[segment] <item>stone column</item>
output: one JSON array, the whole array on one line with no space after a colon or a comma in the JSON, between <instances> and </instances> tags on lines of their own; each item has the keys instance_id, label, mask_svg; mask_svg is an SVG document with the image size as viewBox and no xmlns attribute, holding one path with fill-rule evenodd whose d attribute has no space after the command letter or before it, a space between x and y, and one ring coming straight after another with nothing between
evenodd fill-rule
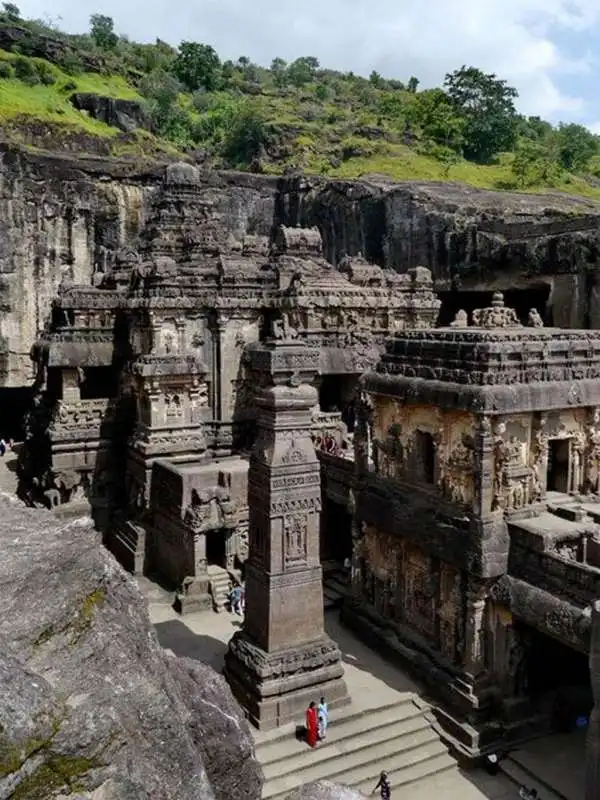
<instances>
[{"instance_id":1,"label":"stone column","mask_svg":"<svg viewBox=\"0 0 600 800\"><path fill-rule=\"evenodd\" d=\"M464 647L464 665L467 675L475 680L485 670L484 649L484 635L486 594L484 586L473 586L466 592L466 609Z\"/></svg>"},{"instance_id":2,"label":"stone column","mask_svg":"<svg viewBox=\"0 0 600 800\"><path fill-rule=\"evenodd\" d=\"M225 674L235 696L245 708L252 723L262 729L277 727L293 720L302 721L305 708L322 695L334 706L349 701L338 646L324 632L322 573L319 555L319 534L321 503L320 466L310 437L311 409L316 401L316 391L311 385L318 369L319 352L300 341L271 341L251 353L252 367L262 378L256 400L259 415L257 437L250 459L248 479L249 525L249 556L246 572L246 614L243 628L231 639L225 660Z\"/></svg>"}]
</instances>

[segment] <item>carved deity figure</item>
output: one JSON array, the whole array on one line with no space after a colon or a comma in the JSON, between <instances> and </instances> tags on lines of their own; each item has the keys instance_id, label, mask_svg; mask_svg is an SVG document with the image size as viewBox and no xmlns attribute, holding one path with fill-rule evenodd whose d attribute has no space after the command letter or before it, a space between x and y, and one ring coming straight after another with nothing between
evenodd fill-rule
<instances>
[{"instance_id":1,"label":"carved deity figure","mask_svg":"<svg viewBox=\"0 0 600 800\"><path fill-rule=\"evenodd\" d=\"M464 309L460 309L456 314L453 321L450 324L451 327L458 328L468 328L468 317L467 313Z\"/></svg>"},{"instance_id":2,"label":"carved deity figure","mask_svg":"<svg viewBox=\"0 0 600 800\"><path fill-rule=\"evenodd\" d=\"M527 323L529 327L543 327L544 325L543 321L537 309L533 308L529 310L528 319L528 323Z\"/></svg>"}]
</instances>

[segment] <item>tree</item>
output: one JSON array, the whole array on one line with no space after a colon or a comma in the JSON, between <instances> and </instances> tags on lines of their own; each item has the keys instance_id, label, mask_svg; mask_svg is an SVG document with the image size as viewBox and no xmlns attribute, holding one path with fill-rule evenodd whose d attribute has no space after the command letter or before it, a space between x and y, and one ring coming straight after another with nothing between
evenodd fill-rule
<instances>
[{"instance_id":1,"label":"tree","mask_svg":"<svg viewBox=\"0 0 600 800\"><path fill-rule=\"evenodd\" d=\"M118 42L118 37L114 30L114 23L111 17L99 14L93 14L90 19L90 34L95 44L100 48L106 50L110 50L115 48Z\"/></svg>"},{"instance_id":2,"label":"tree","mask_svg":"<svg viewBox=\"0 0 600 800\"><path fill-rule=\"evenodd\" d=\"M244 104L240 109L225 139L223 151L226 158L235 165L249 165L261 156L268 141L268 133L265 115L261 106L255 101L251 101Z\"/></svg>"},{"instance_id":3,"label":"tree","mask_svg":"<svg viewBox=\"0 0 600 800\"><path fill-rule=\"evenodd\" d=\"M288 81L288 76L287 72L288 68L287 62L281 58L278 57L273 59L270 69L273 76L273 80L277 88L284 88Z\"/></svg>"},{"instance_id":4,"label":"tree","mask_svg":"<svg viewBox=\"0 0 600 800\"><path fill-rule=\"evenodd\" d=\"M181 42L173 67L174 73L184 86L192 92L202 88L208 91L213 91L217 89L221 78L221 62L216 52L211 46L193 42Z\"/></svg>"},{"instance_id":5,"label":"tree","mask_svg":"<svg viewBox=\"0 0 600 800\"><path fill-rule=\"evenodd\" d=\"M415 98L414 109L408 121L421 127L424 137L431 140L440 145L458 152L462 151L466 121L463 116L458 113L456 108L449 100L446 94L440 89L424 90Z\"/></svg>"},{"instance_id":6,"label":"tree","mask_svg":"<svg viewBox=\"0 0 600 800\"><path fill-rule=\"evenodd\" d=\"M289 80L295 87L300 87L313 81L315 77L316 72L319 68L319 60L313 57L300 57L290 64L287 71Z\"/></svg>"},{"instance_id":7,"label":"tree","mask_svg":"<svg viewBox=\"0 0 600 800\"><path fill-rule=\"evenodd\" d=\"M464 116L466 122L464 134L465 139L464 152L467 158L480 162L486 162L499 152L512 149L516 139L517 119L514 101L518 96L516 89L507 85L506 81L498 79L495 74L486 74L476 68L463 66L462 68L445 76L444 87L448 96L460 114Z\"/></svg>"},{"instance_id":8,"label":"tree","mask_svg":"<svg viewBox=\"0 0 600 800\"><path fill-rule=\"evenodd\" d=\"M581 172L588 168L591 158L599 152L599 138L583 126L575 123L568 124L560 123L556 136L560 164L566 170L572 172Z\"/></svg>"},{"instance_id":9,"label":"tree","mask_svg":"<svg viewBox=\"0 0 600 800\"><path fill-rule=\"evenodd\" d=\"M8 2L2 3L3 9L3 14L7 17L9 21L16 22L21 20L21 15L20 10L15 4Z\"/></svg>"},{"instance_id":10,"label":"tree","mask_svg":"<svg viewBox=\"0 0 600 800\"><path fill-rule=\"evenodd\" d=\"M407 87L407 91L408 91L412 93L416 93L420 82L419 79L414 76L411 76L408 82Z\"/></svg>"},{"instance_id":11,"label":"tree","mask_svg":"<svg viewBox=\"0 0 600 800\"><path fill-rule=\"evenodd\" d=\"M558 162L558 152L554 142L550 138L544 142L535 140L531 138L521 138L517 144L512 164L512 172L521 188L543 185L554 185L560 177L561 168Z\"/></svg>"}]
</instances>

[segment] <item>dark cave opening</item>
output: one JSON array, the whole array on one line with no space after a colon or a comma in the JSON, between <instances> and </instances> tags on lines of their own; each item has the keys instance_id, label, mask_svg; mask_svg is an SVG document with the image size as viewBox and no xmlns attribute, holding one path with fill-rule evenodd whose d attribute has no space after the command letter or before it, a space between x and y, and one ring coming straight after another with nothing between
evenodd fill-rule
<instances>
[{"instance_id":1,"label":"dark cave opening","mask_svg":"<svg viewBox=\"0 0 600 800\"><path fill-rule=\"evenodd\" d=\"M527 643L527 681L529 694L534 704L541 710L550 711L556 726L565 732L576 727L578 718L584 717L589 718L593 704L593 700L588 656L545 634L523 623L518 622L515 627L526 636Z\"/></svg>"},{"instance_id":2,"label":"dark cave opening","mask_svg":"<svg viewBox=\"0 0 600 800\"><path fill-rule=\"evenodd\" d=\"M521 322L526 325L530 309L535 308L539 313L546 327L553 327L552 311L548 304L551 288L549 284L544 283L521 288L509 288L503 290L505 305L515 310ZM441 305L438 321L438 326L443 327L450 325L459 310L465 310L469 316L470 323L473 310L489 306L494 293L489 291L451 290L438 293Z\"/></svg>"},{"instance_id":3,"label":"dark cave opening","mask_svg":"<svg viewBox=\"0 0 600 800\"><path fill-rule=\"evenodd\" d=\"M17 442L22 441L24 437L24 415L31 405L33 398L33 390L29 387L17 387L15 388L0 388L0 437L6 440L12 439Z\"/></svg>"}]
</instances>

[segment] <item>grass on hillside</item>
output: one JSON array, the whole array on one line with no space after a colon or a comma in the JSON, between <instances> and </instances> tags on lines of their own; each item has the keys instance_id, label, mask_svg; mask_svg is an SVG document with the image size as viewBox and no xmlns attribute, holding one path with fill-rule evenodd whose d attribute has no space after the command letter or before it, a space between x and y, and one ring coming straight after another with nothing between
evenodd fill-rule
<instances>
[{"instance_id":1,"label":"grass on hillside","mask_svg":"<svg viewBox=\"0 0 600 800\"><path fill-rule=\"evenodd\" d=\"M492 190L520 190L511 168L512 154L502 155L494 165L485 166L459 159L450 166L403 144L399 132L351 96L329 98L319 101L312 86L282 93L267 89L262 92L260 101L269 126L281 140L288 156L265 165L269 173L280 173L287 164L295 164L307 172L339 178L357 178L370 174L380 174L398 180L454 181ZM122 76L85 73L71 76L55 65L41 59L26 58L54 75L55 83L29 85L15 78L0 78L0 122L20 124L29 119L62 126L68 130L108 139L116 139L119 131L75 109L68 98L75 92L90 93L117 99L141 101L142 97ZM116 155L138 157L156 149L176 157L177 151L175 144L158 139L146 131L139 130L134 140L114 143L110 150ZM600 199L600 188L580 177L568 176L561 184L549 187L540 186L526 191L539 193L549 190ZM180 103L196 121L211 111L210 105L231 101L226 94L209 97L206 111L201 112L193 107L191 95L181 95ZM12 62L24 56L0 50L0 61Z\"/></svg>"},{"instance_id":2,"label":"grass on hillside","mask_svg":"<svg viewBox=\"0 0 600 800\"><path fill-rule=\"evenodd\" d=\"M31 62L44 64L45 68L53 74L56 83L49 85L40 84L29 85L15 78L0 79L0 120L9 121L24 117L30 117L36 120L62 124L81 131L103 137L111 137L117 134L117 130L75 109L69 100L69 96L75 92L88 92L117 99L140 100L139 94L120 76L105 76L94 73L85 73L75 76L70 76L54 65L40 59L28 58ZM15 54L0 50L0 61L14 62L19 57Z\"/></svg>"}]
</instances>

